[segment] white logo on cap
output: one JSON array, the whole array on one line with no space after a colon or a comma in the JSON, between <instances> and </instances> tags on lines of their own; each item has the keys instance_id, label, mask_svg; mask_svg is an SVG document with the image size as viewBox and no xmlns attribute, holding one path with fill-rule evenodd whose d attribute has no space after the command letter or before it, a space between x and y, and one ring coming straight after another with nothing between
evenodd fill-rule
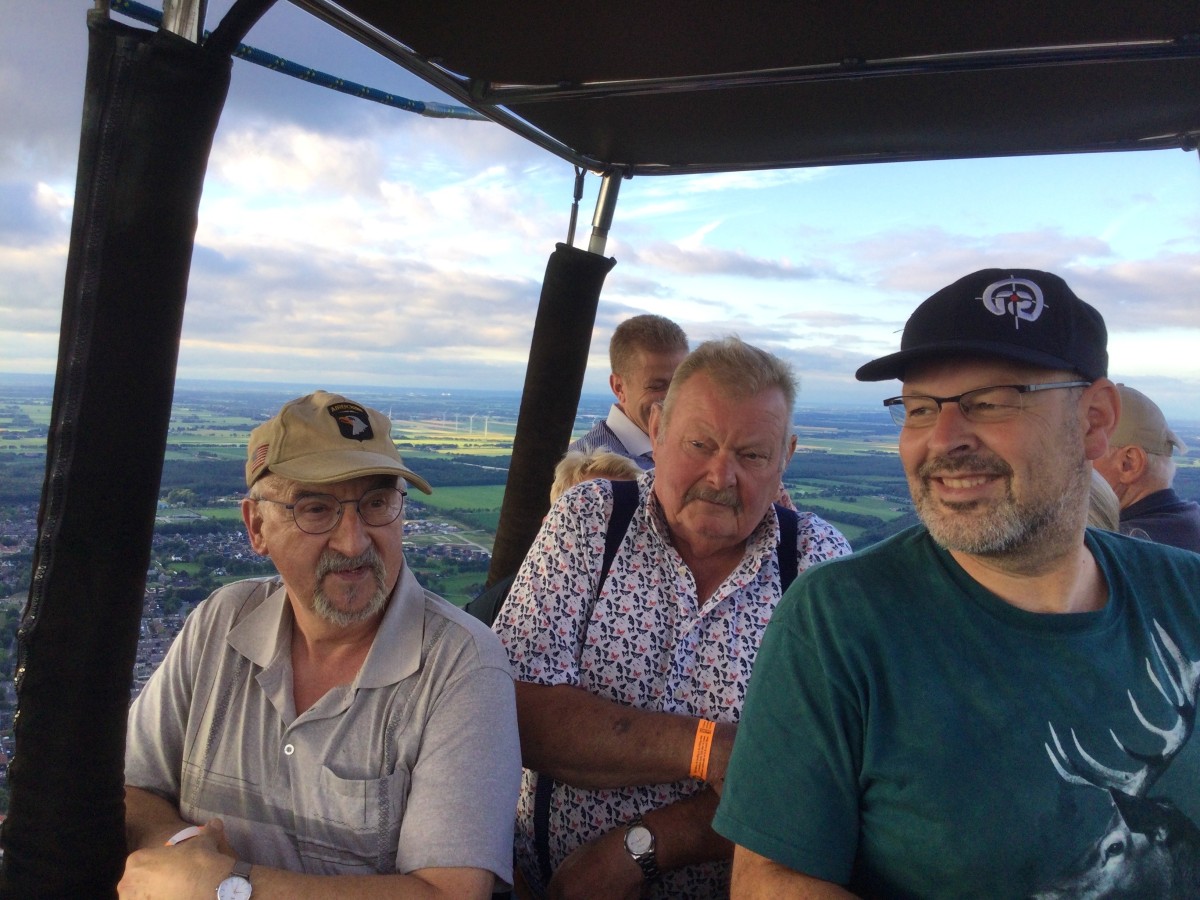
<instances>
[{"instance_id":1,"label":"white logo on cap","mask_svg":"<svg viewBox=\"0 0 1200 900\"><path fill-rule=\"evenodd\" d=\"M990 284L984 291L981 300L988 311L997 316L1010 315L1014 317L1014 326L1019 329L1021 319L1032 322L1037 320L1045 307L1042 290L1038 285L1028 279L1010 278Z\"/></svg>"}]
</instances>

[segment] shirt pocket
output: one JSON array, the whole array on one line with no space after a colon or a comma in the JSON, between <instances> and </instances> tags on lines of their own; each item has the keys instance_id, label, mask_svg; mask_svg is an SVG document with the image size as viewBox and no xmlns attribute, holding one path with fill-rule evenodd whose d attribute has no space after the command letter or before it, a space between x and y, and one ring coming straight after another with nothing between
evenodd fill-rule
<instances>
[{"instance_id":1,"label":"shirt pocket","mask_svg":"<svg viewBox=\"0 0 1200 900\"><path fill-rule=\"evenodd\" d=\"M297 847L306 872L317 874L394 874L400 832L410 785L410 772L403 767L381 779L356 779L340 777L327 767L321 767L315 786L307 790L297 789L294 801Z\"/></svg>"}]
</instances>

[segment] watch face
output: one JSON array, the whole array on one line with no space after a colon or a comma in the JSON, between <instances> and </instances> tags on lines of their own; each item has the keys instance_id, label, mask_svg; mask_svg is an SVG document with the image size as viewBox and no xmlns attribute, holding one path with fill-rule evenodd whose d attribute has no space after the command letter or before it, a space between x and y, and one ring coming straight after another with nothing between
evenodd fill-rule
<instances>
[{"instance_id":1,"label":"watch face","mask_svg":"<svg viewBox=\"0 0 1200 900\"><path fill-rule=\"evenodd\" d=\"M250 900L252 892L251 883L245 878L239 875L231 875L221 882L217 891L217 900Z\"/></svg>"},{"instance_id":2,"label":"watch face","mask_svg":"<svg viewBox=\"0 0 1200 900\"><path fill-rule=\"evenodd\" d=\"M650 851L653 845L653 836L647 827L637 824L629 829L625 838L625 844L628 851L635 855L641 855Z\"/></svg>"}]
</instances>

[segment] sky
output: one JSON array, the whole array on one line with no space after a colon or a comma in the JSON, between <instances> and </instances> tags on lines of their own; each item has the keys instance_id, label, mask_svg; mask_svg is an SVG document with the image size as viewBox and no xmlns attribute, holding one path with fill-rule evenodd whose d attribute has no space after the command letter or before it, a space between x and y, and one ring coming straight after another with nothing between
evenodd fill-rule
<instances>
[{"instance_id":1,"label":"sky","mask_svg":"<svg viewBox=\"0 0 1200 900\"><path fill-rule=\"evenodd\" d=\"M968 272L995 265L1056 271L1105 316L1110 332L1110 375L1148 393L1170 415L1200 422L1200 169L1196 153L1176 151L828 167L739 174L634 178L622 184L605 255L617 258L601 296L584 391L607 393L607 342L616 323L645 311L670 316L684 327L693 343L733 333L786 358L801 376L798 405L875 404L898 385L855 383L856 367L897 348L905 318L923 298ZM208 167L186 304L178 377L281 383L338 390L357 385L422 389L521 389L544 268L555 243L566 239L574 179L572 166L492 123L424 118L304 83L238 60ZM0 0L5 39L0 54L0 372L54 374L73 198L91 0ZM303 64L412 99L454 102L421 81L282 0L250 31L245 43ZM586 246L600 178L587 177L575 246ZM214 28L231 0L211 0L206 25Z\"/></svg>"}]
</instances>

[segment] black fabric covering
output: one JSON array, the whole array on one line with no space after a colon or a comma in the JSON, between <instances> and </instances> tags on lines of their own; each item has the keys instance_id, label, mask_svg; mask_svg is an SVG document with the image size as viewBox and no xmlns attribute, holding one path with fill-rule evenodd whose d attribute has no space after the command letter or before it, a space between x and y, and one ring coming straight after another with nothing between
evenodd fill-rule
<instances>
[{"instance_id":1,"label":"black fabric covering","mask_svg":"<svg viewBox=\"0 0 1200 900\"><path fill-rule=\"evenodd\" d=\"M345 22L348 32L476 109L589 172L637 175L968 157L1196 147L1200 134L1200 4L1193 0L923 0L919 3L690 0L687 4L616 0L603 3L604 35L579 23L579 6L559 0L513 0L507 3L402 3L395 0L337 0L371 27ZM387 46L372 30L380 29L395 41ZM292 0L313 9L317 0Z\"/></svg>"},{"instance_id":2,"label":"black fabric covering","mask_svg":"<svg viewBox=\"0 0 1200 900\"><path fill-rule=\"evenodd\" d=\"M549 495L554 469L568 446L581 393L592 332L604 279L617 261L559 243L548 261L535 324L505 493L488 576L489 585L516 572L549 508Z\"/></svg>"},{"instance_id":3,"label":"black fabric covering","mask_svg":"<svg viewBox=\"0 0 1200 900\"><path fill-rule=\"evenodd\" d=\"M32 585L19 633L15 753L9 771L11 810L0 835L4 851L0 896L18 898L112 898L124 865L123 749L128 703L171 401L188 274L204 171L230 78L231 63L175 36L131 29L94 12L89 14L90 44L74 215L65 286L59 355Z\"/></svg>"}]
</instances>

